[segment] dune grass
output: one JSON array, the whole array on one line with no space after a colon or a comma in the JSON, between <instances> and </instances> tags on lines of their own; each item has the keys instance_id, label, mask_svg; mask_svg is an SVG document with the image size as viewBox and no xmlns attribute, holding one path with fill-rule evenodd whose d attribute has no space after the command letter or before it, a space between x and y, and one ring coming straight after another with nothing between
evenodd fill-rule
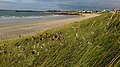
<instances>
[{"instance_id":1,"label":"dune grass","mask_svg":"<svg viewBox=\"0 0 120 67\"><path fill-rule=\"evenodd\" d=\"M15 40L1 41L0 44L0 67L106 67L120 67L120 13L115 12L117 13L113 14L103 14L100 16L86 20L80 22L76 22L71 24L56 28L50 29L42 33L37 34L35 35L22 38L14 39Z\"/></svg>"}]
</instances>

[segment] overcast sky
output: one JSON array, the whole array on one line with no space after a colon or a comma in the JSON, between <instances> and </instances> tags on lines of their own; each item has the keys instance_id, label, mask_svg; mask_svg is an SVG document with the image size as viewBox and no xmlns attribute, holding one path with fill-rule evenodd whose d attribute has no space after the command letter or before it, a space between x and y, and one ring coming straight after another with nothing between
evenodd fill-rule
<instances>
[{"instance_id":1,"label":"overcast sky","mask_svg":"<svg viewBox=\"0 0 120 67\"><path fill-rule=\"evenodd\" d=\"M0 9L22 9L37 10L58 10L56 9L61 10L76 10L91 9L109 9L120 8L120 0L0 0Z\"/></svg>"}]
</instances>

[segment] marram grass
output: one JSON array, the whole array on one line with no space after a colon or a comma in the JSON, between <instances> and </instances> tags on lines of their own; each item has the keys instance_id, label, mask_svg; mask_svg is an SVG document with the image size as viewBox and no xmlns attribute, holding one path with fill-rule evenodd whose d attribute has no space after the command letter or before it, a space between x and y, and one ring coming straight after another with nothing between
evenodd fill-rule
<instances>
[{"instance_id":1,"label":"marram grass","mask_svg":"<svg viewBox=\"0 0 120 67\"><path fill-rule=\"evenodd\" d=\"M76 22L71 24L56 28L50 29L42 33L36 34L38 35L30 36L26 37L17 39L0 42L0 67L120 67L120 14L118 13L114 13L116 14L104 14L100 16L86 20L80 22Z\"/></svg>"}]
</instances>

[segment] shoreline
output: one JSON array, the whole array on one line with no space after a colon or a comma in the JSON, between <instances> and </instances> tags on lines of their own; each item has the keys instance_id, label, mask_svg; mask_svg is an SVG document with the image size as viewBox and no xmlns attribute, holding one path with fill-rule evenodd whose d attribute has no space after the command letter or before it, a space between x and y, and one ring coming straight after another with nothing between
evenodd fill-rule
<instances>
[{"instance_id":1,"label":"shoreline","mask_svg":"<svg viewBox=\"0 0 120 67\"><path fill-rule=\"evenodd\" d=\"M3 23L0 19L0 28L11 26L17 26L15 25L19 26L18 25L31 24L32 22L32 24L36 22L38 23L50 21L64 19L71 18L78 17L78 15L68 15L70 16L67 15L63 16L50 17L46 18L48 17L43 18L39 18L35 19L36 18L32 19L7 19L7 22L4 21ZM9 20L9 21L8 22L8 20ZM12 20L14 21L11 21Z\"/></svg>"},{"instance_id":2,"label":"shoreline","mask_svg":"<svg viewBox=\"0 0 120 67\"><path fill-rule=\"evenodd\" d=\"M5 28L3 24L2 26L0 25L1 28L0 29L0 40L6 40L10 39L17 38L20 36L30 35L41 32L42 31L46 31L44 30L50 29L56 27L63 26L67 24L70 24L71 23L80 21L94 17L99 16L99 14L83 14L85 17L78 16L70 18L59 19L42 21L33 21L29 23L20 23L22 24L15 23L11 26L12 25L7 24Z\"/></svg>"}]
</instances>

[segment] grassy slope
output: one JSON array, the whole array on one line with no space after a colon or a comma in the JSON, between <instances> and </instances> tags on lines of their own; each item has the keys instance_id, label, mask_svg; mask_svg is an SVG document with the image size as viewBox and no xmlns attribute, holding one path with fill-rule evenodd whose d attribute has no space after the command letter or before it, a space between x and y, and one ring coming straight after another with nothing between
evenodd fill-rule
<instances>
[{"instance_id":1,"label":"grassy slope","mask_svg":"<svg viewBox=\"0 0 120 67\"><path fill-rule=\"evenodd\" d=\"M24 38L17 39L8 41L0 42L0 67L88 67L97 66L95 67L104 66L108 66L114 67L112 66L119 67L120 65L120 14L104 14L100 16L79 22L74 23L60 27L48 30L44 32L33 36L29 36Z\"/></svg>"}]
</instances>

